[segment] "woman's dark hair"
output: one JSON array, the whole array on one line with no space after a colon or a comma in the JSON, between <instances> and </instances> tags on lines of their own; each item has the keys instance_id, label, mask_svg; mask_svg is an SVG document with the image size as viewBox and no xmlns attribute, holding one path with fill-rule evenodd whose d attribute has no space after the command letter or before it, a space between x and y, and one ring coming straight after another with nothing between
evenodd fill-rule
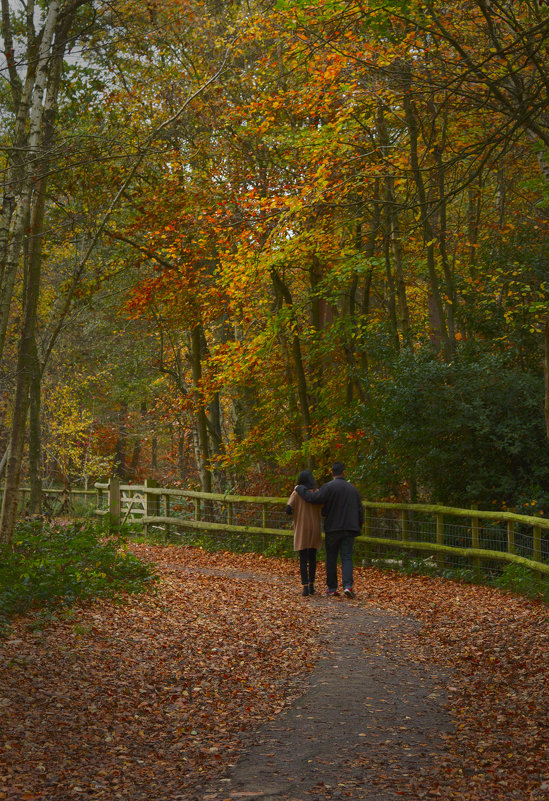
<instances>
[{"instance_id":1,"label":"woman's dark hair","mask_svg":"<svg viewBox=\"0 0 549 801\"><path fill-rule=\"evenodd\" d=\"M316 489L316 483L313 475L310 470L304 470L298 475L297 483L304 485L308 489Z\"/></svg>"}]
</instances>

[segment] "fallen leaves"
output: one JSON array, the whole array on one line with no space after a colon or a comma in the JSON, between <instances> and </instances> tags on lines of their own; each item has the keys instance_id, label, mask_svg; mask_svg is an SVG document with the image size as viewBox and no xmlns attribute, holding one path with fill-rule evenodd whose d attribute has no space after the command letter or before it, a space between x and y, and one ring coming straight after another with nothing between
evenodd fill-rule
<instances>
[{"instance_id":1,"label":"fallen leaves","mask_svg":"<svg viewBox=\"0 0 549 801\"><path fill-rule=\"evenodd\" d=\"M17 621L10 640L0 645L0 798L9 801L88 799L103 801L188 798L210 778L221 775L236 759L259 725L297 697L321 647L315 620L315 601L300 598L296 563L250 555L210 554L194 548L139 545L131 546L143 558L156 561L162 580L157 594L132 598L125 607L103 601L58 619L42 631L31 630L29 618ZM399 631L399 615L420 619L422 627L408 627L401 641L407 659L418 666L440 665L450 678L445 687L432 686L431 693L448 697L456 731L446 736L446 750L434 756L427 772L403 764L391 773L394 748L390 739L378 754L368 751L369 719L360 733L361 757L351 765L354 778L345 776L341 765L326 765L326 781L318 797L328 800L338 793L359 799L374 789L380 796L413 799L443 798L450 801L541 801L547 793L549 634L547 610L543 605L492 589L358 568L356 572L357 599L366 612L381 608L395 612L393 631ZM368 769L370 791L359 778L361 764ZM398 734L406 744L406 728ZM382 636L376 648L385 648ZM375 710L379 699L370 699Z\"/></svg>"},{"instance_id":2,"label":"fallen leaves","mask_svg":"<svg viewBox=\"0 0 549 801\"><path fill-rule=\"evenodd\" d=\"M549 748L549 618L547 608L543 604L489 588L455 583L443 580L383 573L372 569L359 569L361 585L372 602L384 606L389 597L391 608L419 619L424 627L406 643L416 660L429 664L438 663L451 670L452 679L446 688L449 698L449 708L456 721L456 732L446 737L447 757L436 761L425 785L438 780L443 788L442 797L464 801L524 801L541 798L543 782L547 777ZM424 788L415 787L409 797L429 797L419 794Z\"/></svg>"},{"instance_id":3,"label":"fallen leaves","mask_svg":"<svg viewBox=\"0 0 549 801\"><path fill-rule=\"evenodd\" d=\"M169 563L161 563L162 581L158 594L132 599L127 607L102 602L78 611L77 619L56 620L43 632L28 632L28 619L17 622L12 639L1 645L2 726L0 744L0 799L54 798L58 801L86 796L95 799L147 799L178 795L201 779L201 774L216 772L233 760L240 745L262 720L275 714L298 690L299 680L310 670L316 649L312 614L286 585L255 584L242 578L203 574L192 569L216 561L195 548L151 549L141 545L136 550L146 557L169 554ZM253 568L251 560L225 555L223 568Z\"/></svg>"}]
</instances>

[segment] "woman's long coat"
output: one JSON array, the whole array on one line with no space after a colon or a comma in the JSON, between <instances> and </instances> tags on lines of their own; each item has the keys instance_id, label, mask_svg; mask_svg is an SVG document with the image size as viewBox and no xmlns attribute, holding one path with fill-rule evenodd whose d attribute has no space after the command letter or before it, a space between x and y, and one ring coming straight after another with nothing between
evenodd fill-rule
<instances>
[{"instance_id":1,"label":"woman's long coat","mask_svg":"<svg viewBox=\"0 0 549 801\"><path fill-rule=\"evenodd\" d=\"M314 548L319 549L322 543L321 530L321 506L308 503L301 498L294 489L288 501L288 505L292 508L292 522L294 530L294 550L297 551L307 548Z\"/></svg>"}]
</instances>

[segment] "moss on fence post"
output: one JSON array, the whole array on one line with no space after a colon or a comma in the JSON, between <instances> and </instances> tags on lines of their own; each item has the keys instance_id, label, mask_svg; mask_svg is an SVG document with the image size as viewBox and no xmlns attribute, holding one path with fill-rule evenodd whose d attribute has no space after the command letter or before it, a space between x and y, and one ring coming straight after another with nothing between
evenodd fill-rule
<instances>
[{"instance_id":1,"label":"moss on fence post","mask_svg":"<svg viewBox=\"0 0 549 801\"><path fill-rule=\"evenodd\" d=\"M541 526L537 525L533 525L533 560L541 563L542 559L541 536L542 532ZM543 577L543 573L537 571L536 576L540 581Z\"/></svg>"},{"instance_id":2,"label":"moss on fence post","mask_svg":"<svg viewBox=\"0 0 549 801\"><path fill-rule=\"evenodd\" d=\"M444 515L441 513L436 513L436 545L444 545ZM443 553L438 553L436 557L437 565L438 569L442 572L445 562Z\"/></svg>"},{"instance_id":3,"label":"moss on fence post","mask_svg":"<svg viewBox=\"0 0 549 801\"><path fill-rule=\"evenodd\" d=\"M479 517L472 517L471 521L472 543L472 547L475 551L480 549L479 522ZM477 582L481 579L481 561L476 555L473 559L473 568L475 580ZM474 504L473 509L477 508Z\"/></svg>"}]
</instances>

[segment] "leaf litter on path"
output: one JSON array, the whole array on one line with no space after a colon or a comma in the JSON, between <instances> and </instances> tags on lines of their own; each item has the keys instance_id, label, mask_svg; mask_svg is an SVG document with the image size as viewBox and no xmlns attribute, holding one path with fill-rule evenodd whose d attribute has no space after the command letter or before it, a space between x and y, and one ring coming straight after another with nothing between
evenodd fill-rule
<instances>
[{"instance_id":1,"label":"leaf litter on path","mask_svg":"<svg viewBox=\"0 0 549 801\"><path fill-rule=\"evenodd\" d=\"M156 562L162 578L157 593L129 599L126 606L102 602L76 610L74 617L58 615L44 630L32 630L32 617L17 621L9 640L0 645L0 799L64 801L68 799L173 801L191 798L196 788L227 770L262 723L274 717L300 695L324 645L315 599L300 598L296 562L225 553L207 553L196 548L138 545L131 547L142 558ZM447 689L456 730L445 737L445 753L434 761L430 773L392 790L397 798L443 798L467 801L530 801L547 798L547 704L549 643L546 606L491 589L357 568L357 608L393 610L398 628L398 615L413 616L423 624L402 637L402 645L418 664L438 665L452 671ZM346 787L344 777L321 790L320 798L352 797L361 760L367 774L368 738L364 737L364 755L354 756L353 781ZM382 786L384 765L377 764L376 773Z\"/></svg>"}]
</instances>

